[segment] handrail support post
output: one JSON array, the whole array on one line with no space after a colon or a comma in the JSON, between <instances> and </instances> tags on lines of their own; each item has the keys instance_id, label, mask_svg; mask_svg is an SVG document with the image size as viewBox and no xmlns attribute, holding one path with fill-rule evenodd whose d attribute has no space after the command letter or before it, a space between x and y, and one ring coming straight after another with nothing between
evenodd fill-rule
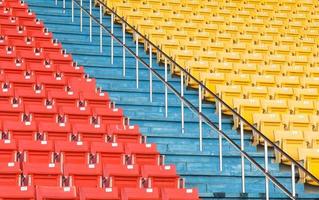
<instances>
[{"instance_id":1,"label":"handrail support post","mask_svg":"<svg viewBox=\"0 0 319 200\"><path fill-rule=\"evenodd\" d=\"M184 116L184 103L181 99L181 131L183 134L185 129ZM181 72L181 83L180 81L181 89L180 87L181 93L181 97L184 98L184 75L182 70Z\"/></svg>"},{"instance_id":2,"label":"handrail support post","mask_svg":"<svg viewBox=\"0 0 319 200\"><path fill-rule=\"evenodd\" d=\"M201 113L202 115L202 88L200 84L198 90L199 95L198 99L199 109L199 148L202 153L203 149L203 143L202 139L203 141L202 125L202 118Z\"/></svg>"}]
</instances>

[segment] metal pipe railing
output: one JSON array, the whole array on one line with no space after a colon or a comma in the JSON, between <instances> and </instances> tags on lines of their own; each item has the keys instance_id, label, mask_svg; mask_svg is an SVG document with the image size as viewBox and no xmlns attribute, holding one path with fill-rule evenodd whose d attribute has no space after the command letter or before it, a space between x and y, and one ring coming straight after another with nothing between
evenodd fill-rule
<instances>
[{"instance_id":1,"label":"metal pipe railing","mask_svg":"<svg viewBox=\"0 0 319 200\"><path fill-rule=\"evenodd\" d=\"M265 175L266 187L265 189L266 193L266 199L269 199L269 180L288 196L290 199L296 199L295 182L295 166L296 166L307 175L317 182L319 183L319 180L309 172L300 164L294 160L253 126L250 124L216 95L209 90L209 89L180 66L172 59L163 52L144 36L122 18L115 12L99 0L100 13L103 8L109 10L111 13L111 31L105 26L103 24L100 15L100 20L98 20L82 6L82 0L79 2L75 0L72 0L72 22L74 18L74 10L73 1L80 7L80 17L82 18L82 10L83 11L100 26L100 29L104 29L111 36L111 63L113 63L114 50L113 49L113 40L116 40L123 48L123 56L126 49L136 60L136 85L138 88L138 63L141 62L150 72L150 101L152 101L152 75L155 75L165 86L165 115L167 118L168 114L167 89L169 89L178 97L181 102L182 114L182 132L184 129L184 104L193 112L199 116L200 144L200 148L202 151L202 122L204 122L219 134L219 143L221 144L223 136L234 148L240 152L242 159L242 191L245 192L245 182L244 157ZM268 172L268 143L290 160L292 163L292 193L285 187L274 177ZM244 151L243 138L243 127L244 123L248 125L265 139L265 167L263 167ZM221 109L222 105L229 109L232 113L238 117L240 121L241 133L241 146L237 144L222 131ZM202 114L201 95L203 89L213 95L216 98L218 106L217 105L219 119L218 124L218 128L206 115ZM133 30L133 33L136 37L136 51L131 50L125 43L125 39L122 41L114 35L114 17L119 18L122 23L123 30L127 27ZM199 107L198 109L184 97L182 84L184 74L195 81L199 86ZM181 71L182 78L181 83L181 94L167 81L167 74L168 60L172 64L178 67ZM164 56L165 75L164 79L152 66L152 48L154 48ZM146 43L149 44L150 60L150 65L139 57L138 52L138 38L140 37L145 40ZM219 145L220 157L220 169L222 172L222 145ZM80 18L80 26L82 31L82 20ZM125 69L125 64L123 64L123 73ZM100 46L102 41L100 37ZM90 22L90 28L92 26Z\"/></svg>"}]
</instances>

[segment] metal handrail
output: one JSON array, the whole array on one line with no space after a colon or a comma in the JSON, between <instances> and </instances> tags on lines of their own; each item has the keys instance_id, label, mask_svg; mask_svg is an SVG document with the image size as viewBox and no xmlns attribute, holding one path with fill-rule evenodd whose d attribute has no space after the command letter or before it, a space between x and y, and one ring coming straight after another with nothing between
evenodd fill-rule
<instances>
[{"instance_id":1,"label":"metal handrail","mask_svg":"<svg viewBox=\"0 0 319 200\"><path fill-rule=\"evenodd\" d=\"M300 163L295 160L283 150L275 143L273 142L267 137L262 133L254 126L244 118L237 112L226 103L217 95L214 93L208 88L200 81L198 80L182 67L173 59L163 51L145 36L139 32L136 28L128 23L124 18L124 17L119 16L114 10L108 7L105 3L100 0L95 0L102 6L109 11L119 19L127 26L131 29L136 33L149 44L158 51L175 66L176 66L185 74L192 79L201 87L216 99L220 103L228 109L237 117L247 125L255 132L260 136L272 146L285 157L293 163L316 182L319 184L319 179L318 179L311 173L306 169Z\"/></svg>"},{"instance_id":2,"label":"metal handrail","mask_svg":"<svg viewBox=\"0 0 319 200\"><path fill-rule=\"evenodd\" d=\"M242 156L243 156L250 162L258 169L260 170L262 174L270 180L282 191L291 199L295 199L294 195L284 186L273 176L268 172L258 163L249 155L248 156L247 152L241 150L240 146L237 144L228 136L221 130L219 130L217 126L205 115L195 106L178 92L171 84L164 80L164 78L154 69L149 66L145 61L135 54L136 53L132 50L125 44L113 34L111 32L106 26L102 24L82 6L80 4L77 0L72 0L87 14L101 27L110 34L113 39L114 39L126 49L133 57L137 59L154 74L157 78L175 94L186 106L196 114L204 119L209 126L223 136L230 144L234 146L234 148L240 152Z\"/></svg>"}]
</instances>

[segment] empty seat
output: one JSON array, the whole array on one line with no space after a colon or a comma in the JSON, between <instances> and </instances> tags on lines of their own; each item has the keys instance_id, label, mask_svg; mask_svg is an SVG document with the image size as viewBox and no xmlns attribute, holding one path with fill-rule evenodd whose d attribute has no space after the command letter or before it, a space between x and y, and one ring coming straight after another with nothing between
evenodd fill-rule
<instances>
[{"instance_id":1,"label":"empty seat","mask_svg":"<svg viewBox=\"0 0 319 200\"><path fill-rule=\"evenodd\" d=\"M38 128L39 134L42 134L44 140L53 140L51 141L59 140L66 141L71 139L71 127L70 123L66 123L50 122L39 122L38 124Z\"/></svg>"},{"instance_id":2,"label":"empty seat","mask_svg":"<svg viewBox=\"0 0 319 200\"><path fill-rule=\"evenodd\" d=\"M0 162L4 163L17 161L17 145L15 140L5 140L1 139L0 142Z\"/></svg>"},{"instance_id":3,"label":"empty seat","mask_svg":"<svg viewBox=\"0 0 319 200\"><path fill-rule=\"evenodd\" d=\"M305 131L304 133L304 137L308 145L308 147L313 148L318 148L319 146L319 132L317 131L313 132L315 131Z\"/></svg>"},{"instance_id":4,"label":"empty seat","mask_svg":"<svg viewBox=\"0 0 319 200\"><path fill-rule=\"evenodd\" d=\"M140 183L140 176L139 167L136 165L115 165L107 164L103 166L103 174L107 181L106 187L111 187L115 187L114 186L119 188L128 187L139 187Z\"/></svg>"},{"instance_id":5,"label":"empty seat","mask_svg":"<svg viewBox=\"0 0 319 200\"><path fill-rule=\"evenodd\" d=\"M316 107L314 103L315 102L310 100L296 101L291 100L288 102L289 106L294 114L303 114L316 115L317 113Z\"/></svg>"},{"instance_id":6,"label":"empty seat","mask_svg":"<svg viewBox=\"0 0 319 200\"><path fill-rule=\"evenodd\" d=\"M284 130L284 126L281 120L281 118L279 114L259 114L257 113L253 115L253 118L254 124L260 132L264 134L267 138L273 142L275 141L275 136L274 131L279 130ZM264 140L260 135L254 132L253 133L253 140L255 144L259 144L259 143L263 144Z\"/></svg>"},{"instance_id":7,"label":"empty seat","mask_svg":"<svg viewBox=\"0 0 319 200\"><path fill-rule=\"evenodd\" d=\"M92 187L88 187L84 186L86 187L80 187L78 191L79 191L79 199L82 200L120 200L120 193L116 187L108 188Z\"/></svg>"},{"instance_id":8,"label":"empty seat","mask_svg":"<svg viewBox=\"0 0 319 200\"><path fill-rule=\"evenodd\" d=\"M122 188L121 196L123 200L160 200L163 198L160 198L160 190L157 188L124 188L123 190Z\"/></svg>"},{"instance_id":9,"label":"empty seat","mask_svg":"<svg viewBox=\"0 0 319 200\"><path fill-rule=\"evenodd\" d=\"M158 165L160 160L159 157L160 156L157 150L156 145L157 144L138 144L130 143L125 145L125 153L133 156L133 164L143 165L147 164L148 165Z\"/></svg>"},{"instance_id":10,"label":"empty seat","mask_svg":"<svg viewBox=\"0 0 319 200\"><path fill-rule=\"evenodd\" d=\"M82 123L83 124L78 123L74 123L73 126L73 133L78 134L79 134L82 140L85 141L96 141L96 142L105 140L106 134L106 128L104 124L100 124Z\"/></svg>"},{"instance_id":11,"label":"empty seat","mask_svg":"<svg viewBox=\"0 0 319 200\"><path fill-rule=\"evenodd\" d=\"M141 167L141 173L143 178L148 178L149 184L151 187L166 188L178 188L179 184L179 177L176 173L176 169L174 165L164 165L166 166L158 165L144 165L142 166Z\"/></svg>"},{"instance_id":12,"label":"empty seat","mask_svg":"<svg viewBox=\"0 0 319 200\"><path fill-rule=\"evenodd\" d=\"M20 164L16 162L11 162L7 163L0 163L0 185L3 186L15 186L19 185L20 181L20 176L21 172L20 168Z\"/></svg>"},{"instance_id":13,"label":"empty seat","mask_svg":"<svg viewBox=\"0 0 319 200\"><path fill-rule=\"evenodd\" d=\"M288 100L293 99L294 95L294 93L293 88L284 87L280 88L272 87L270 89L269 87L269 92L271 100L272 99L284 99Z\"/></svg>"},{"instance_id":14,"label":"empty seat","mask_svg":"<svg viewBox=\"0 0 319 200\"><path fill-rule=\"evenodd\" d=\"M102 187L102 165L100 164L73 164L68 163L64 164L64 176L69 177L68 182L69 186L86 187Z\"/></svg>"},{"instance_id":15,"label":"empty seat","mask_svg":"<svg viewBox=\"0 0 319 200\"><path fill-rule=\"evenodd\" d=\"M92 114L96 115L101 117L102 121L109 124L118 124L123 123L124 117L123 110L120 108L110 108L103 106L105 107L98 107L92 108Z\"/></svg>"},{"instance_id":16,"label":"empty seat","mask_svg":"<svg viewBox=\"0 0 319 200\"><path fill-rule=\"evenodd\" d=\"M63 187L45 186L39 186L37 187L36 188L36 199L39 200L49 200L47 199L53 200L57 199L72 200L76 200L77 198L77 191L75 187Z\"/></svg>"},{"instance_id":17,"label":"empty seat","mask_svg":"<svg viewBox=\"0 0 319 200\"><path fill-rule=\"evenodd\" d=\"M59 163L38 163L34 162L32 163L24 162L22 167L23 169L23 177L22 182L24 185L28 185L51 186L61 186L62 184L62 165Z\"/></svg>"},{"instance_id":18,"label":"empty seat","mask_svg":"<svg viewBox=\"0 0 319 200\"><path fill-rule=\"evenodd\" d=\"M0 186L0 199L5 199L16 200L20 199L29 200L35 200L35 191L33 186L21 186L23 187L17 186Z\"/></svg>"},{"instance_id":19,"label":"empty seat","mask_svg":"<svg viewBox=\"0 0 319 200\"><path fill-rule=\"evenodd\" d=\"M288 129L289 130L309 131L313 130L312 123L311 123L308 115L301 114L298 114L294 115L283 115L282 118L283 122Z\"/></svg>"},{"instance_id":20,"label":"empty seat","mask_svg":"<svg viewBox=\"0 0 319 200\"><path fill-rule=\"evenodd\" d=\"M27 121L23 122L19 121L4 121L3 124L3 131L7 133L9 133L9 138L15 139L19 139L32 140L34 139L35 132L37 131L36 123L33 121Z\"/></svg>"},{"instance_id":21,"label":"empty seat","mask_svg":"<svg viewBox=\"0 0 319 200\"><path fill-rule=\"evenodd\" d=\"M280 99L276 100L262 100L261 102L263 109L266 113L281 114L289 114L290 112L289 108L290 108L287 101L285 100Z\"/></svg>"},{"instance_id":22,"label":"empty seat","mask_svg":"<svg viewBox=\"0 0 319 200\"><path fill-rule=\"evenodd\" d=\"M87 142L77 141L78 142L74 141L69 142L67 141L58 141L56 142L55 143L55 150L58 154L59 152L60 160L58 160L62 163L65 163L84 164L88 163L88 158L89 146Z\"/></svg>"},{"instance_id":23,"label":"empty seat","mask_svg":"<svg viewBox=\"0 0 319 200\"><path fill-rule=\"evenodd\" d=\"M124 126L120 124L107 124L107 133L116 137L116 141L118 142L129 143L140 143L141 139L141 135L139 129L140 128L136 125L132 126Z\"/></svg>"},{"instance_id":24,"label":"empty seat","mask_svg":"<svg viewBox=\"0 0 319 200\"><path fill-rule=\"evenodd\" d=\"M242 94L241 87L236 85L228 86L219 86L219 84L216 88L216 91L220 98L225 102L231 107L234 108L233 99L237 98L236 99L242 98ZM224 106L222 106L221 110L222 108L223 113L228 114L233 114Z\"/></svg>"},{"instance_id":25,"label":"empty seat","mask_svg":"<svg viewBox=\"0 0 319 200\"><path fill-rule=\"evenodd\" d=\"M96 142L92 142L91 145L91 151L96 157L97 162L100 162L104 164L124 164L124 146L120 143L116 143Z\"/></svg>"},{"instance_id":26,"label":"empty seat","mask_svg":"<svg viewBox=\"0 0 319 200\"><path fill-rule=\"evenodd\" d=\"M199 198L198 190L196 189L185 189L169 188L166 188L162 189L162 199L165 200L198 200Z\"/></svg>"},{"instance_id":27,"label":"empty seat","mask_svg":"<svg viewBox=\"0 0 319 200\"><path fill-rule=\"evenodd\" d=\"M54 151L54 145L52 141L44 141L24 140L20 140L19 143L19 150L23 156L22 159L24 162L33 163L53 163L54 159L53 153Z\"/></svg>"},{"instance_id":28,"label":"empty seat","mask_svg":"<svg viewBox=\"0 0 319 200\"><path fill-rule=\"evenodd\" d=\"M275 131L275 138L276 142L278 142L280 147L290 156L294 159L298 161L300 160L298 152L298 148L306 148L307 146L306 142L304 139L303 132L299 131ZM284 164L291 164L290 160L283 155L277 151L275 151L276 159L276 161L281 162Z\"/></svg>"},{"instance_id":29,"label":"empty seat","mask_svg":"<svg viewBox=\"0 0 319 200\"><path fill-rule=\"evenodd\" d=\"M300 148L299 151L299 157L300 159L303 163L304 167L318 179L319 177L319 173L318 169L319 165L319 149L310 149ZM301 180L311 185L313 185L318 186L319 184L310 177L306 175L300 170L300 174Z\"/></svg>"},{"instance_id":30,"label":"empty seat","mask_svg":"<svg viewBox=\"0 0 319 200\"><path fill-rule=\"evenodd\" d=\"M260 113L262 112L262 108L259 100L257 99L234 99L233 101L234 105L234 109L236 109L239 114L246 120L251 124L253 123L253 114L256 113ZM239 126L240 121L239 120L235 115L233 116L234 120L234 127L236 128L240 127ZM251 128L244 123L244 129L250 130Z\"/></svg>"}]
</instances>

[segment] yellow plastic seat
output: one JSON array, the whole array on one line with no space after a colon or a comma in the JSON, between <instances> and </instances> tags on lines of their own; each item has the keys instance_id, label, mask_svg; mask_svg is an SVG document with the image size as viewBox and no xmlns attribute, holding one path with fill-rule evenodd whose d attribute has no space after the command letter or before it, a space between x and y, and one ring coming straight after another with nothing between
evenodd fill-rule
<instances>
[{"instance_id":1,"label":"yellow plastic seat","mask_svg":"<svg viewBox=\"0 0 319 200\"><path fill-rule=\"evenodd\" d=\"M229 33L217 33L216 36L216 41L226 43L232 43L233 39L231 38L233 38L231 34Z\"/></svg>"},{"instance_id":2,"label":"yellow plastic seat","mask_svg":"<svg viewBox=\"0 0 319 200\"><path fill-rule=\"evenodd\" d=\"M243 57L243 59L244 59L246 63L255 64L262 64L264 62L264 58L263 54L259 53L253 53L249 54L245 54Z\"/></svg>"},{"instance_id":3,"label":"yellow plastic seat","mask_svg":"<svg viewBox=\"0 0 319 200\"><path fill-rule=\"evenodd\" d=\"M223 61L225 62L236 63L240 63L241 61L241 55L238 53L234 52L230 52L228 53L221 53L219 54Z\"/></svg>"},{"instance_id":4,"label":"yellow plastic seat","mask_svg":"<svg viewBox=\"0 0 319 200\"><path fill-rule=\"evenodd\" d=\"M234 99L233 101L234 105L234 109L246 120L251 124L253 124L253 115L256 113L262 113L262 108L259 99ZM234 122L234 128L238 128L240 124L239 123L239 118L234 115L233 114ZM244 123L244 129L247 130L251 130L251 129L248 125Z\"/></svg>"},{"instance_id":5,"label":"yellow plastic seat","mask_svg":"<svg viewBox=\"0 0 319 200\"><path fill-rule=\"evenodd\" d=\"M173 31L170 33L173 39L179 41L179 43L181 43L187 40L188 39L188 35L186 31L178 30L174 31Z\"/></svg>"},{"instance_id":6,"label":"yellow plastic seat","mask_svg":"<svg viewBox=\"0 0 319 200\"><path fill-rule=\"evenodd\" d=\"M309 69L308 67L307 73L309 77L319 77L319 67L310 67Z\"/></svg>"},{"instance_id":7,"label":"yellow plastic seat","mask_svg":"<svg viewBox=\"0 0 319 200\"><path fill-rule=\"evenodd\" d=\"M288 64L287 60L287 56L279 54L275 54L273 55L269 55L267 59L268 60L268 64L276 64L283 65Z\"/></svg>"},{"instance_id":8,"label":"yellow plastic seat","mask_svg":"<svg viewBox=\"0 0 319 200\"><path fill-rule=\"evenodd\" d=\"M319 99L319 93L317 89L313 88L296 88L295 87L294 92L296 99L300 100L304 101L302 100L307 100L318 101Z\"/></svg>"},{"instance_id":9,"label":"yellow plastic seat","mask_svg":"<svg viewBox=\"0 0 319 200\"><path fill-rule=\"evenodd\" d=\"M281 67L281 65L276 64L272 64L270 65L258 65L258 70L260 74L265 75L273 75L278 76L282 74Z\"/></svg>"},{"instance_id":10,"label":"yellow plastic seat","mask_svg":"<svg viewBox=\"0 0 319 200\"><path fill-rule=\"evenodd\" d=\"M215 72L220 73L224 73L228 74L233 72L234 71L233 64L228 62L221 62L223 63L218 62L214 62L213 64L212 62L211 69Z\"/></svg>"},{"instance_id":11,"label":"yellow plastic seat","mask_svg":"<svg viewBox=\"0 0 319 200\"><path fill-rule=\"evenodd\" d=\"M160 45L162 41L166 40L166 35L165 31L164 31L160 29L154 29L149 32L148 36L151 41L158 46ZM148 51L149 47L148 44L144 44L144 47L145 51ZM153 49L154 53L156 52L154 48Z\"/></svg>"},{"instance_id":12,"label":"yellow plastic seat","mask_svg":"<svg viewBox=\"0 0 319 200\"><path fill-rule=\"evenodd\" d=\"M254 44L256 45L252 45L250 49L251 52L253 53L264 54L264 55L268 53L270 50L270 49L269 45L261 44ZM265 58L261 57L261 61L262 60Z\"/></svg>"},{"instance_id":13,"label":"yellow plastic seat","mask_svg":"<svg viewBox=\"0 0 319 200\"><path fill-rule=\"evenodd\" d=\"M193 40L189 40L187 41L181 42L180 44L185 47L186 50L189 50L193 52L193 56L195 52L201 50L202 46L201 42L199 41Z\"/></svg>"},{"instance_id":14,"label":"yellow plastic seat","mask_svg":"<svg viewBox=\"0 0 319 200\"><path fill-rule=\"evenodd\" d=\"M281 121L281 118L279 114L263 114L257 113L253 115L253 122L254 126L270 140L274 143L275 139L274 131L279 130L284 130L284 126ZM253 142L255 145L260 144L264 144L264 139L257 134L257 133L253 131Z\"/></svg>"},{"instance_id":15,"label":"yellow plastic seat","mask_svg":"<svg viewBox=\"0 0 319 200\"><path fill-rule=\"evenodd\" d=\"M203 24L202 27L203 31L209 33L211 35L213 35L217 33L218 31L218 25L213 23L205 23L207 24Z\"/></svg>"},{"instance_id":16,"label":"yellow plastic seat","mask_svg":"<svg viewBox=\"0 0 319 200\"><path fill-rule=\"evenodd\" d=\"M172 57L172 52L178 50L180 48L179 43L179 41L172 39L165 39L167 40L163 40L160 46L161 50L167 54L168 55ZM158 51L157 54L157 60L160 61L164 61L164 59L165 59L163 55L161 55Z\"/></svg>"},{"instance_id":17,"label":"yellow plastic seat","mask_svg":"<svg viewBox=\"0 0 319 200\"><path fill-rule=\"evenodd\" d=\"M167 20L165 20L160 23L159 24L160 29L162 29L166 31L166 33L170 33L174 31L174 29L175 31L177 26L178 26L175 22Z\"/></svg>"},{"instance_id":18,"label":"yellow plastic seat","mask_svg":"<svg viewBox=\"0 0 319 200\"><path fill-rule=\"evenodd\" d=\"M232 44L229 49L230 49L231 52L242 53L243 53L247 52L248 44L244 43L234 43L236 44Z\"/></svg>"},{"instance_id":19,"label":"yellow plastic seat","mask_svg":"<svg viewBox=\"0 0 319 200\"><path fill-rule=\"evenodd\" d=\"M183 30L186 31L189 36L192 36L196 34L197 30L197 25L194 23L186 21L186 22L183 23L178 26Z\"/></svg>"},{"instance_id":20,"label":"yellow plastic seat","mask_svg":"<svg viewBox=\"0 0 319 200\"><path fill-rule=\"evenodd\" d=\"M217 85L226 85L226 78L224 73L201 73L200 76L200 80L203 80L203 84L211 91L214 93L217 93L217 91L216 89ZM203 97L208 101L215 101L215 99L211 94L204 90L203 93L204 93Z\"/></svg>"},{"instance_id":21,"label":"yellow plastic seat","mask_svg":"<svg viewBox=\"0 0 319 200\"><path fill-rule=\"evenodd\" d=\"M166 17L175 23L180 24L184 22L185 20L184 15L177 13L171 13L170 15L166 15L168 16Z\"/></svg>"},{"instance_id":22,"label":"yellow plastic seat","mask_svg":"<svg viewBox=\"0 0 319 200\"><path fill-rule=\"evenodd\" d=\"M307 66L309 61L307 56L290 56L288 59L289 64L293 66Z\"/></svg>"},{"instance_id":23,"label":"yellow plastic seat","mask_svg":"<svg viewBox=\"0 0 319 200\"><path fill-rule=\"evenodd\" d=\"M193 53L192 51L188 50L173 50L172 53L174 56L175 62L177 62L180 66L185 67L187 62L192 61L194 60ZM173 65L170 65L170 70L171 74L180 75L180 69L177 67Z\"/></svg>"},{"instance_id":24,"label":"yellow plastic seat","mask_svg":"<svg viewBox=\"0 0 319 200\"><path fill-rule=\"evenodd\" d=\"M208 73L209 71L209 63L204 61L188 61L186 64L186 70L194 77L198 80L200 80L200 74L203 73ZM186 82L187 86L195 88L198 88L198 84L196 83L194 79L193 79L188 76L186 78Z\"/></svg>"},{"instance_id":25,"label":"yellow plastic seat","mask_svg":"<svg viewBox=\"0 0 319 200\"><path fill-rule=\"evenodd\" d=\"M273 51L274 54L276 54L289 55L291 52L291 47L288 45L282 45L278 46L274 46L272 51Z\"/></svg>"},{"instance_id":26,"label":"yellow plastic seat","mask_svg":"<svg viewBox=\"0 0 319 200\"><path fill-rule=\"evenodd\" d=\"M268 96L268 91L267 87L261 86L255 86L257 87L251 86L244 86L243 89L244 98L251 99L267 99L269 95Z\"/></svg>"},{"instance_id":27,"label":"yellow plastic seat","mask_svg":"<svg viewBox=\"0 0 319 200\"><path fill-rule=\"evenodd\" d=\"M216 52L212 51L202 50L204 51L198 51L195 53L195 57L196 57L201 61L205 61L210 63L211 66L215 61L216 63L218 55Z\"/></svg>"},{"instance_id":28,"label":"yellow plastic seat","mask_svg":"<svg viewBox=\"0 0 319 200\"><path fill-rule=\"evenodd\" d=\"M197 12L197 13L207 19L209 19L211 17L211 13L214 11L210 8L206 7L202 7L198 9Z\"/></svg>"},{"instance_id":29,"label":"yellow plastic seat","mask_svg":"<svg viewBox=\"0 0 319 200\"><path fill-rule=\"evenodd\" d=\"M209 41L210 41L211 35L207 32L205 32L201 30L200 30L193 36L194 38L194 40L201 42L202 46L206 44L208 40Z\"/></svg>"},{"instance_id":30,"label":"yellow plastic seat","mask_svg":"<svg viewBox=\"0 0 319 200\"><path fill-rule=\"evenodd\" d=\"M252 35L248 35L245 34L241 35L237 36L237 37L236 39L238 43L241 43L252 44L253 40L254 42L254 37Z\"/></svg>"},{"instance_id":31,"label":"yellow plastic seat","mask_svg":"<svg viewBox=\"0 0 319 200\"><path fill-rule=\"evenodd\" d=\"M276 85L275 77L271 75L254 75L250 78L252 78L252 81L253 85L258 86L275 87Z\"/></svg>"},{"instance_id":32,"label":"yellow plastic seat","mask_svg":"<svg viewBox=\"0 0 319 200\"><path fill-rule=\"evenodd\" d=\"M298 76L277 76L276 78L276 82L278 85L278 86L282 87L299 88L300 88L301 84L300 85L300 80Z\"/></svg>"},{"instance_id":33,"label":"yellow plastic seat","mask_svg":"<svg viewBox=\"0 0 319 200\"><path fill-rule=\"evenodd\" d=\"M274 37L272 36L260 36L259 35L258 40L260 44L269 45L273 45L274 43Z\"/></svg>"},{"instance_id":34,"label":"yellow plastic seat","mask_svg":"<svg viewBox=\"0 0 319 200\"><path fill-rule=\"evenodd\" d=\"M319 77L306 77L301 80L302 84L305 88L314 88L318 90L319 92Z\"/></svg>"},{"instance_id":35,"label":"yellow plastic seat","mask_svg":"<svg viewBox=\"0 0 319 200\"><path fill-rule=\"evenodd\" d=\"M284 66L282 67L282 71L285 76L298 76L300 77L305 76L305 68L306 67L297 65L293 65L291 66Z\"/></svg>"},{"instance_id":36,"label":"yellow plastic seat","mask_svg":"<svg viewBox=\"0 0 319 200\"><path fill-rule=\"evenodd\" d=\"M270 98L272 99L276 99L289 100L294 98L294 93L293 88L281 87L283 88L272 87L267 90L269 90Z\"/></svg>"},{"instance_id":37,"label":"yellow plastic seat","mask_svg":"<svg viewBox=\"0 0 319 200\"><path fill-rule=\"evenodd\" d=\"M298 161L300 160L299 155L298 149L301 148L307 148L307 145L305 140L304 139L303 132L301 131L275 131L275 141L278 142L279 146L290 156L294 159ZM276 161L284 164L289 165L291 164L290 160L289 160L277 151L275 151L275 153Z\"/></svg>"},{"instance_id":38,"label":"yellow plastic seat","mask_svg":"<svg viewBox=\"0 0 319 200\"><path fill-rule=\"evenodd\" d=\"M257 74L258 70L257 71L257 66L256 64L246 63L248 64L238 63L234 63L234 69L236 73L241 74L249 74L253 75Z\"/></svg>"},{"instance_id":39,"label":"yellow plastic seat","mask_svg":"<svg viewBox=\"0 0 319 200\"><path fill-rule=\"evenodd\" d=\"M227 78L227 81L229 85L235 85L246 86L250 86L251 84L251 79L249 74L229 74Z\"/></svg>"},{"instance_id":40,"label":"yellow plastic seat","mask_svg":"<svg viewBox=\"0 0 319 200\"><path fill-rule=\"evenodd\" d=\"M130 11L125 13L125 17L128 23L131 24L136 24L136 21L141 20L142 20L144 16L143 17L143 13L138 10L134 9ZM133 33L133 30L130 30L127 26L126 30L127 32L132 33Z\"/></svg>"},{"instance_id":41,"label":"yellow plastic seat","mask_svg":"<svg viewBox=\"0 0 319 200\"><path fill-rule=\"evenodd\" d=\"M141 34L146 35L151 31L155 29L156 25L154 22L148 19L141 19L136 21L137 27L138 30ZM139 42L144 42L142 38L140 36L139 38ZM134 41L136 40L136 36L137 35L133 34Z\"/></svg>"},{"instance_id":42,"label":"yellow plastic seat","mask_svg":"<svg viewBox=\"0 0 319 200\"><path fill-rule=\"evenodd\" d=\"M303 148L299 148L299 157L300 159L303 163L304 167L318 179L319 179L319 150L318 148L310 149ZM318 186L319 184L312 179L311 177L307 176L301 171L300 172L300 179L304 182L311 185Z\"/></svg>"},{"instance_id":43,"label":"yellow plastic seat","mask_svg":"<svg viewBox=\"0 0 319 200\"><path fill-rule=\"evenodd\" d=\"M191 22L192 23L198 25L196 26L200 26L200 25L205 23L205 17L201 15L194 13L192 13L194 14L188 17L190 18L188 18Z\"/></svg>"},{"instance_id":44,"label":"yellow plastic seat","mask_svg":"<svg viewBox=\"0 0 319 200\"><path fill-rule=\"evenodd\" d=\"M301 114L297 114L295 115L282 115L282 118L284 123L287 128L287 130L291 130L306 131L311 131L313 130L313 126L312 123L311 123L308 115Z\"/></svg>"},{"instance_id":45,"label":"yellow plastic seat","mask_svg":"<svg viewBox=\"0 0 319 200\"><path fill-rule=\"evenodd\" d=\"M305 131L304 133L304 137L307 143L309 148L319 148L319 132L317 131Z\"/></svg>"},{"instance_id":46,"label":"yellow plastic seat","mask_svg":"<svg viewBox=\"0 0 319 200\"><path fill-rule=\"evenodd\" d=\"M314 102L311 100L295 101L297 100L291 100L288 102L290 109L291 109L293 114L299 114L312 115L317 113L317 110L315 108Z\"/></svg>"},{"instance_id":47,"label":"yellow plastic seat","mask_svg":"<svg viewBox=\"0 0 319 200\"><path fill-rule=\"evenodd\" d=\"M294 55L301 56L311 56L313 53L313 48L311 47L305 46L301 46L299 47L295 47L291 50L296 54Z\"/></svg>"},{"instance_id":48,"label":"yellow plastic seat","mask_svg":"<svg viewBox=\"0 0 319 200\"><path fill-rule=\"evenodd\" d=\"M289 114L290 112L288 104L286 100L262 100L261 103L265 113L285 114Z\"/></svg>"},{"instance_id":49,"label":"yellow plastic seat","mask_svg":"<svg viewBox=\"0 0 319 200\"><path fill-rule=\"evenodd\" d=\"M217 85L216 87L216 91L220 98L225 102L231 107L234 108L233 99L238 99L242 98L243 94L242 96L241 86L235 85L227 86ZM226 114L231 115L232 113L224 106L223 105L221 109L224 114ZM218 107L218 104L217 105Z\"/></svg>"},{"instance_id":50,"label":"yellow plastic seat","mask_svg":"<svg viewBox=\"0 0 319 200\"><path fill-rule=\"evenodd\" d=\"M206 45L208 50L213 51L221 52L225 52L226 48L225 44L222 42L208 42Z\"/></svg>"}]
</instances>

